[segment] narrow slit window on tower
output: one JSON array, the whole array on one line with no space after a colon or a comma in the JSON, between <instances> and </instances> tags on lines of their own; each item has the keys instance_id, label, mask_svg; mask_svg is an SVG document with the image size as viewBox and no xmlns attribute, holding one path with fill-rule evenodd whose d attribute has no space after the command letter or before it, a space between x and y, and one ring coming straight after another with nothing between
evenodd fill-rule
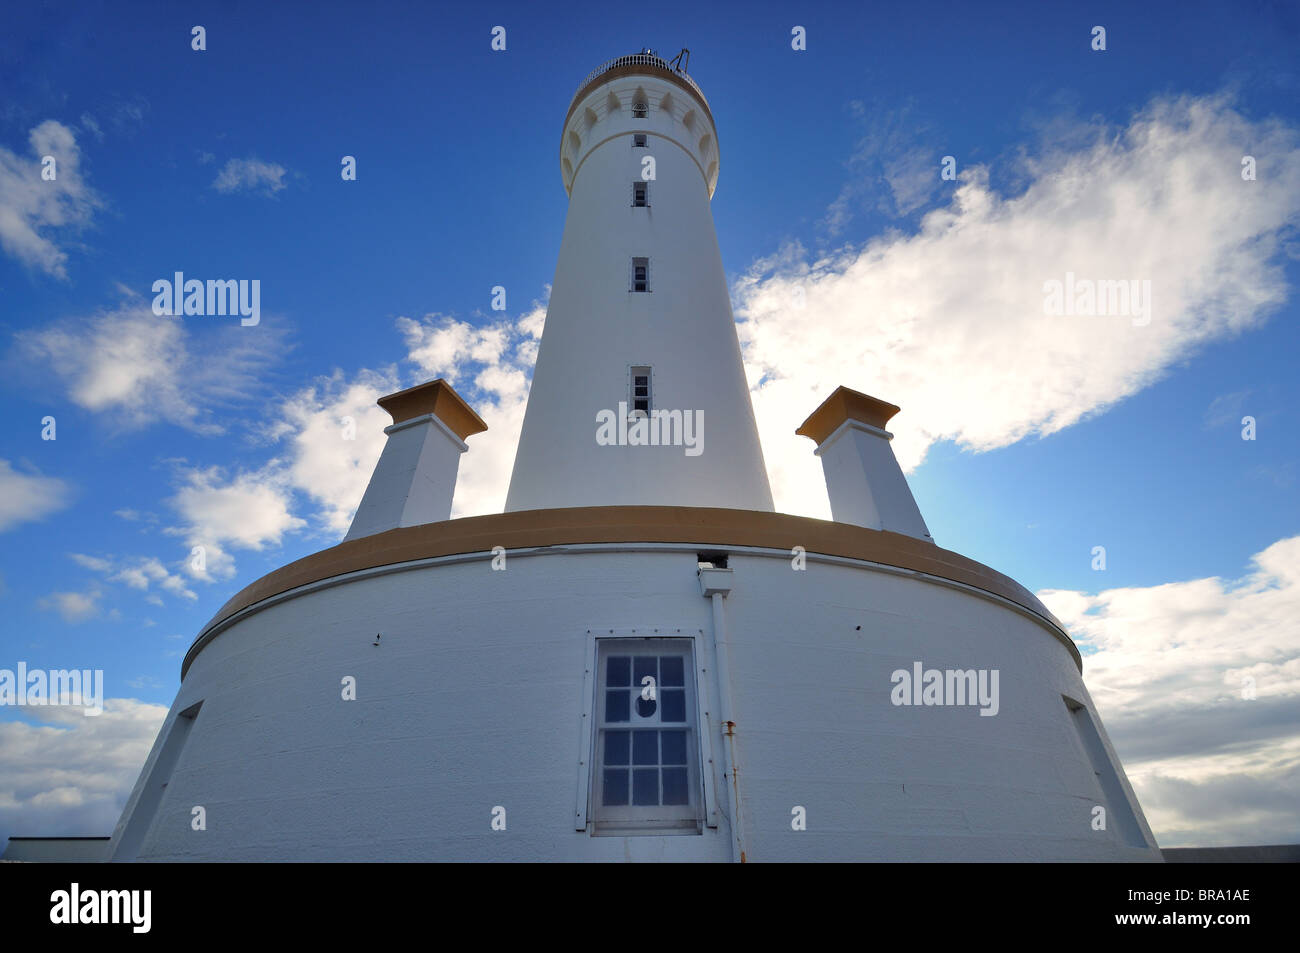
<instances>
[{"instance_id":1,"label":"narrow slit window on tower","mask_svg":"<svg viewBox=\"0 0 1300 953\"><path fill-rule=\"evenodd\" d=\"M647 639L613 638L597 640L594 742L591 800L595 834L699 833L704 816L699 732L697 726L695 671L691 638Z\"/></svg>"},{"instance_id":2,"label":"narrow slit window on tower","mask_svg":"<svg viewBox=\"0 0 1300 953\"><path fill-rule=\"evenodd\" d=\"M179 712L173 721L147 777L142 786L137 801L115 850L114 859L120 861L135 861L152 826L184 747L203 703L199 701Z\"/></svg>"},{"instance_id":3,"label":"narrow slit window on tower","mask_svg":"<svg viewBox=\"0 0 1300 953\"><path fill-rule=\"evenodd\" d=\"M644 257L632 258L631 292L650 292L649 273L649 259Z\"/></svg>"},{"instance_id":4,"label":"narrow slit window on tower","mask_svg":"<svg viewBox=\"0 0 1300 953\"><path fill-rule=\"evenodd\" d=\"M634 181L632 187L632 203L633 207L649 207L648 194L649 184L645 181Z\"/></svg>"},{"instance_id":5,"label":"narrow slit window on tower","mask_svg":"<svg viewBox=\"0 0 1300 953\"><path fill-rule=\"evenodd\" d=\"M635 366L630 369L630 398L629 405L632 416L648 415L651 408L651 368L647 366Z\"/></svg>"},{"instance_id":6,"label":"narrow slit window on tower","mask_svg":"<svg viewBox=\"0 0 1300 953\"><path fill-rule=\"evenodd\" d=\"M1092 769L1109 814L1110 826L1126 846L1144 849L1148 844L1120 780L1119 774L1107 751L1092 715L1084 704L1067 696L1061 696L1076 730L1088 764Z\"/></svg>"},{"instance_id":7,"label":"narrow slit window on tower","mask_svg":"<svg viewBox=\"0 0 1300 953\"><path fill-rule=\"evenodd\" d=\"M643 148L647 147L647 138L646 134L634 134L633 139L633 148Z\"/></svg>"}]
</instances>

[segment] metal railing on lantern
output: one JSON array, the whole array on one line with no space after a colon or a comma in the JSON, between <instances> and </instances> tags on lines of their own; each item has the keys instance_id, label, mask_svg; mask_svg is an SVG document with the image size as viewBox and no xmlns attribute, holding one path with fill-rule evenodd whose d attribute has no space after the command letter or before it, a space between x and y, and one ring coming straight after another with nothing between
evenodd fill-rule
<instances>
[{"instance_id":1,"label":"metal railing on lantern","mask_svg":"<svg viewBox=\"0 0 1300 953\"><path fill-rule=\"evenodd\" d=\"M668 61L656 54L648 53L642 53L622 56L609 60L590 72L577 87L575 98L596 78L602 74L618 68L640 66L651 66L668 73L681 80L693 90L707 106L708 102L702 91L692 78L684 70L672 67Z\"/></svg>"}]
</instances>

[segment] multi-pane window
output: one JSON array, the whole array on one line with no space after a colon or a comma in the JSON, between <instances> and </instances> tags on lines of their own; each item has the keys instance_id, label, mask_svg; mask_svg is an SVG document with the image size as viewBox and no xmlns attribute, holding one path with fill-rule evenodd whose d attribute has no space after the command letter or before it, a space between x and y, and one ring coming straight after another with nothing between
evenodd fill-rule
<instances>
[{"instance_id":1,"label":"multi-pane window","mask_svg":"<svg viewBox=\"0 0 1300 953\"><path fill-rule=\"evenodd\" d=\"M648 193L649 183L645 181L634 181L632 187L632 205L635 207L646 207L649 205L648 198Z\"/></svg>"},{"instance_id":2,"label":"multi-pane window","mask_svg":"<svg viewBox=\"0 0 1300 953\"><path fill-rule=\"evenodd\" d=\"M696 725L694 672L691 639L617 639L598 639L597 711L592 801L598 828L625 830L698 827L702 817L699 744Z\"/></svg>"},{"instance_id":3,"label":"multi-pane window","mask_svg":"<svg viewBox=\"0 0 1300 953\"><path fill-rule=\"evenodd\" d=\"M633 148L645 148L647 145L647 138L646 134L633 134Z\"/></svg>"},{"instance_id":4,"label":"multi-pane window","mask_svg":"<svg viewBox=\"0 0 1300 953\"><path fill-rule=\"evenodd\" d=\"M633 117L639 119L645 119L648 115L648 103L642 100L640 101L633 101L632 108Z\"/></svg>"},{"instance_id":5,"label":"multi-pane window","mask_svg":"<svg viewBox=\"0 0 1300 953\"><path fill-rule=\"evenodd\" d=\"M649 259L644 257L637 257L632 259L631 292L649 292Z\"/></svg>"},{"instance_id":6,"label":"multi-pane window","mask_svg":"<svg viewBox=\"0 0 1300 953\"><path fill-rule=\"evenodd\" d=\"M630 368L630 399L629 404L633 416L640 415L648 415L651 407L651 368L647 366Z\"/></svg>"}]
</instances>

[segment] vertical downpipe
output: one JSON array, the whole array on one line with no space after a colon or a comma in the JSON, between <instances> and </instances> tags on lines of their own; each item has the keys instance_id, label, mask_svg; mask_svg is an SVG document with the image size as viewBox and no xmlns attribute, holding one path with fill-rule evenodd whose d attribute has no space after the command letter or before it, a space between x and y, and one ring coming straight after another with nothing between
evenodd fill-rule
<instances>
[{"instance_id":1,"label":"vertical downpipe","mask_svg":"<svg viewBox=\"0 0 1300 953\"><path fill-rule=\"evenodd\" d=\"M719 686L720 716L724 742L727 752L727 766L730 782L727 786L729 799L733 862L744 863L746 859L738 777L738 759L729 657L729 643L724 604L724 592L715 590L710 593L713 618L715 662Z\"/></svg>"}]
</instances>

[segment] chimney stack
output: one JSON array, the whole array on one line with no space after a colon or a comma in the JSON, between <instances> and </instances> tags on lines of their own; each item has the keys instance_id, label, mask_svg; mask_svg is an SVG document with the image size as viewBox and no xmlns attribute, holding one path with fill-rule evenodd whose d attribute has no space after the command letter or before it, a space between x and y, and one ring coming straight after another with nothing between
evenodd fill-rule
<instances>
[{"instance_id":1,"label":"chimney stack","mask_svg":"<svg viewBox=\"0 0 1300 953\"><path fill-rule=\"evenodd\" d=\"M393 424L385 429L388 439L344 542L395 528L449 520L460 455L468 449L464 439L489 428L444 379L438 379L380 398L377 404L392 415Z\"/></svg>"},{"instance_id":2,"label":"chimney stack","mask_svg":"<svg viewBox=\"0 0 1300 953\"><path fill-rule=\"evenodd\" d=\"M815 453L821 457L834 521L899 533L933 542L905 478L889 444L893 435L883 428L901 408L897 406L841 386L808 417L795 434L812 438L818 445Z\"/></svg>"}]
</instances>

